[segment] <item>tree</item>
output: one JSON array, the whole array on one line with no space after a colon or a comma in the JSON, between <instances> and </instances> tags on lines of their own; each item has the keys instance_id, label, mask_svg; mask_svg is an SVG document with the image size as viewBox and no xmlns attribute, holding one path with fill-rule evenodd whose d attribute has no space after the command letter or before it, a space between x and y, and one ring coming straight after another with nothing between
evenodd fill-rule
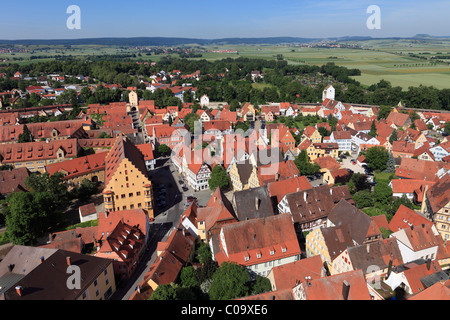
<instances>
[{"instance_id":1,"label":"tree","mask_svg":"<svg viewBox=\"0 0 450 320\"><path fill-rule=\"evenodd\" d=\"M5 217L6 226L8 239L14 244L25 245L34 245L38 237L46 233L48 229L56 223L60 221L60 212L55 208L53 196L47 192L39 192L33 191L31 192L15 192L9 195L6 199L6 205L3 209L3 213Z\"/></svg>"},{"instance_id":2,"label":"tree","mask_svg":"<svg viewBox=\"0 0 450 320\"><path fill-rule=\"evenodd\" d=\"M389 139L390 144L393 144L393 142L398 140L398 134L397 129L394 129Z\"/></svg>"},{"instance_id":3,"label":"tree","mask_svg":"<svg viewBox=\"0 0 450 320\"><path fill-rule=\"evenodd\" d=\"M366 189L358 192L353 195L352 198L355 202L356 206L360 209L368 207L372 207L374 203L373 198L373 197L370 191Z\"/></svg>"},{"instance_id":4,"label":"tree","mask_svg":"<svg viewBox=\"0 0 450 320\"><path fill-rule=\"evenodd\" d=\"M448 122L446 122L445 125L444 130L446 134L450 135L450 121Z\"/></svg>"},{"instance_id":5,"label":"tree","mask_svg":"<svg viewBox=\"0 0 450 320\"><path fill-rule=\"evenodd\" d=\"M378 133L377 135L377 130L375 120L373 120L371 126L371 128L368 134L373 137L377 137Z\"/></svg>"},{"instance_id":6,"label":"tree","mask_svg":"<svg viewBox=\"0 0 450 320\"><path fill-rule=\"evenodd\" d=\"M374 188L373 194L373 198L375 202L376 203L384 205L389 205L392 200L392 190L390 186L389 186L387 182L381 181L376 184Z\"/></svg>"},{"instance_id":7,"label":"tree","mask_svg":"<svg viewBox=\"0 0 450 320\"><path fill-rule=\"evenodd\" d=\"M26 125L24 125L23 130L23 131L20 135L19 133L18 142L19 143L33 142L33 137L31 133L31 132Z\"/></svg>"},{"instance_id":8,"label":"tree","mask_svg":"<svg viewBox=\"0 0 450 320\"><path fill-rule=\"evenodd\" d=\"M318 132L319 130L319 132L322 137L326 137L331 135L331 132L329 131L324 127L319 127Z\"/></svg>"},{"instance_id":9,"label":"tree","mask_svg":"<svg viewBox=\"0 0 450 320\"><path fill-rule=\"evenodd\" d=\"M35 174L31 175L27 178L25 183L27 187L31 190L35 192L42 193L48 193L51 197L53 201L54 207L56 207L66 203L69 195L68 192L68 186L64 182L62 173L56 173L50 176L47 172L43 174Z\"/></svg>"},{"instance_id":10,"label":"tree","mask_svg":"<svg viewBox=\"0 0 450 320\"><path fill-rule=\"evenodd\" d=\"M182 286L187 287L195 287L199 286L199 283L197 277L197 272L194 268L193 266L190 266L182 268L180 278Z\"/></svg>"},{"instance_id":11,"label":"tree","mask_svg":"<svg viewBox=\"0 0 450 320\"><path fill-rule=\"evenodd\" d=\"M188 127L190 132L193 133L195 128L195 124L200 117L197 113L190 113L185 116L183 120L184 120L184 122Z\"/></svg>"},{"instance_id":12,"label":"tree","mask_svg":"<svg viewBox=\"0 0 450 320\"><path fill-rule=\"evenodd\" d=\"M254 283L252 283L251 288L251 295L255 295L271 291L271 284L269 279L261 276L257 275Z\"/></svg>"},{"instance_id":13,"label":"tree","mask_svg":"<svg viewBox=\"0 0 450 320\"><path fill-rule=\"evenodd\" d=\"M389 157L387 162L385 172L390 173L395 173L395 161L394 157L392 153L389 153Z\"/></svg>"},{"instance_id":14,"label":"tree","mask_svg":"<svg viewBox=\"0 0 450 320\"><path fill-rule=\"evenodd\" d=\"M111 136L105 132L101 132L98 136L98 138L103 139L111 138Z\"/></svg>"},{"instance_id":15,"label":"tree","mask_svg":"<svg viewBox=\"0 0 450 320\"><path fill-rule=\"evenodd\" d=\"M310 163L308 155L306 151L307 150L302 150L294 161L294 162L298 169L301 175L306 175L304 176L312 175L318 172L320 169L319 165L316 163Z\"/></svg>"},{"instance_id":16,"label":"tree","mask_svg":"<svg viewBox=\"0 0 450 320\"><path fill-rule=\"evenodd\" d=\"M217 269L212 278L212 282L209 290L210 300L229 300L245 296L250 292L246 284L250 279L249 273L241 266L235 263L231 262L225 262Z\"/></svg>"},{"instance_id":17,"label":"tree","mask_svg":"<svg viewBox=\"0 0 450 320\"><path fill-rule=\"evenodd\" d=\"M92 195L96 194L98 190L98 187L96 183L92 181L85 178L86 179L83 179L80 185L72 190L72 194L77 198L82 201L90 199Z\"/></svg>"},{"instance_id":18,"label":"tree","mask_svg":"<svg viewBox=\"0 0 450 320\"><path fill-rule=\"evenodd\" d=\"M188 288L183 288L176 284L172 283L168 284L159 285L155 291L151 294L150 300L195 300L195 294Z\"/></svg>"},{"instance_id":19,"label":"tree","mask_svg":"<svg viewBox=\"0 0 450 320\"><path fill-rule=\"evenodd\" d=\"M158 146L158 152L163 156L167 155L171 151L169 147L167 145L163 144Z\"/></svg>"},{"instance_id":20,"label":"tree","mask_svg":"<svg viewBox=\"0 0 450 320\"><path fill-rule=\"evenodd\" d=\"M226 169L222 166L220 165L216 165L213 169L210 178L208 182L210 190L215 191L218 187L222 190L227 190L230 186L230 180L227 173Z\"/></svg>"},{"instance_id":21,"label":"tree","mask_svg":"<svg viewBox=\"0 0 450 320\"><path fill-rule=\"evenodd\" d=\"M373 147L368 149L365 155L365 157L369 167L370 168L374 170L378 170L382 171L386 169L389 156L388 152L385 148L381 147Z\"/></svg>"},{"instance_id":22,"label":"tree","mask_svg":"<svg viewBox=\"0 0 450 320\"><path fill-rule=\"evenodd\" d=\"M211 250L208 244L206 243L201 243L199 247L196 250L196 259L202 264L206 262L207 260L212 259L212 255Z\"/></svg>"},{"instance_id":23,"label":"tree","mask_svg":"<svg viewBox=\"0 0 450 320\"><path fill-rule=\"evenodd\" d=\"M367 179L367 176L363 174L359 173L354 173L350 179L349 183L346 185L350 184L349 189L351 193L355 193L363 190L370 189L371 185Z\"/></svg>"},{"instance_id":24,"label":"tree","mask_svg":"<svg viewBox=\"0 0 450 320\"><path fill-rule=\"evenodd\" d=\"M388 117L391 111L391 108L392 107L383 105L384 106L380 106L380 107L377 118L379 119L377 120L386 119Z\"/></svg>"}]
</instances>

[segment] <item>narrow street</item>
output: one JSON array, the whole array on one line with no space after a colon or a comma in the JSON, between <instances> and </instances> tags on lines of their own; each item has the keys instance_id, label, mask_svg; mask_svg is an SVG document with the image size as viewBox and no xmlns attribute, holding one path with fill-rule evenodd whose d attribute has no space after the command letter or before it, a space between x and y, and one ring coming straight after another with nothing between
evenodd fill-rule
<instances>
[{"instance_id":1,"label":"narrow street","mask_svg":"<svg viewBox=\"0 0 450 320\"><path fill-rule=\"evenodd\" d=\"M205 206L212 193L208 190L199 192L195 192L188 186L188 190L183 193L179 180L181 180L173 166L171 166L169 158L159 158L157 164L157 168L150 172L151 180L154 187L155 198L162 187L167 190L165 200L167 204L162 207L158 207L158 200L155 200L155 219L151 224L150 234L147 249L142 256L136 269L130 279L117 285L117 290L110 300L128 300L135 291L152 264L156 261L157 255L156 249L158 242L162 242L167 240L173 227L177 226L181 216L186 209L187 197L192 195L198 199L199 205Z\"/></svg>"}]
</instances>

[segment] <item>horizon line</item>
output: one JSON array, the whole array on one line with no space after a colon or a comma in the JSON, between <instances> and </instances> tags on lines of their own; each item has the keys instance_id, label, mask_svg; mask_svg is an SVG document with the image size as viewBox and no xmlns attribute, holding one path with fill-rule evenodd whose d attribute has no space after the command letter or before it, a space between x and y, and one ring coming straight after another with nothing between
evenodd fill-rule
<instances>
[{"instance_id":1,"label":"horizon line","mask_svg":"<svg viewBox=\"0 0 450 320\"><path fill-rule=\"evenodd\" d=\"M105 36L73 38L35 38L13 39L0 39L0 41L7 41L11 42L16 41L70 41L85 40L108 39L140 39L144 38L153 39L175 39L196 40L213 41L229 39L271 39L282 38L303 39L314 40L321 39L319 40L334 39L357 38L369 38L374 40L378 39L399 38L405 39L414 38L421 36L433 38L450 38L450 35L437 35L421 34L417 34L412 36L384 36L376 37L368 35L347 35L343 36L321 37L314 37L288 36L272 36L266 37L262 36L248 37L231 37L233 36L226 37L212 38L173 36L130 36L126 37L122 36Z\"/></svg>"}]
</instances>

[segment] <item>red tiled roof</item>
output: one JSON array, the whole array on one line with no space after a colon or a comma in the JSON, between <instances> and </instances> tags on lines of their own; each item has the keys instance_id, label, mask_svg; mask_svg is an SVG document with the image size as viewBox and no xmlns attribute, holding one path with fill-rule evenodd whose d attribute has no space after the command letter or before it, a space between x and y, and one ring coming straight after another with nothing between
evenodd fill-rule
<instances>
[{"instance_id":1,"label":"red tiled roof","mask_svg":"<svg viewBox=\"0 0 450 320\"><path fill-rule=\"evenodd\" d=\"M397 127L401 127L405 126L406 123L409 118L409 116L410 115L397 112L391 112L387 118L386 120L388 124L392 123L396 125Z\"/></svg>"},{"instance_id":2,"label":"red tiled roof","mask_svg":"<svg viewBox=\"0 0 450 320\"><path fill-rule=\"evenodd\" d=\"M303 285L306 297L306 300L343 300L343 284L345 280L350 286L348 300L370 300L372 299L369 293L366 280L361 269L353 271L347 272L318 279L307 280Z\"/></svg>"},{"instance_id":3,"label":"red tiled roof","mask_svg":"<svg viewBox=\"0 0 450 320\"><path fill-rule=\"evenodd\" d=\"M390 229L394 232L403 229L409 229L413 226L420 226L423 224L427 224L431 226L434 224L430 221L416 212L403 205L401 205L391 220L389 224Z\"/></svg>"},{"instance_id":4,"label":"red tiled roof","mask_svg":"<svg viewBox=\"0 0 450 320\"><path fill-rule=\"evenodd\" d=\"M275 284L276 290L291 289L301 282L304 282L306 277L311 277L311 279L318 279L322 277L323 262L319 255L316 255L309 258L303 259L290 263L278 266L272 268L273 278Z\"/></svg>"},{"instance_id":5,"label":"red tiled roof","mask_svg":"<svg viewBox=\"0 0 450 320\"><path fill-rule=\"evenodd\" d=\"M26 168L15 168L10 171L6 170L0 171L0 195L7 195L13 192L20 191L26 191L26 180L30 175L30 171Z\"/></svg>"},{"instance_id":6,"label":"red tiled roof","mask_svg":"<svg viewBox=\"0 0 450 320\"><path fill-rule=\"evenodd\" d=\"M446 282L441 281L437 282L430 287L426 288L426 289L415 294L407 297L407 300L435 300L433 301L442 300L450 300L450 280L444 281Z\"/></svg>"},{"instance_id":7,"label":"red tiled roof","mask_svg":"<svg viewBox=\"0 0 450 320\"><path fill-rule=\"evenodd\" d=\"M223 238L226 244L226 260L218 259L219 265L226 261L231 261L244 266L252 265L294 256L300 255L301 251L292 221L289 215L282 215L271 216L266 218L254 219L228 224L222 227Z\"/></svg>"},{"instance_id":8,"label":"red tiled roof","mask_svg":"<svg viewBox=\"0 0 450 320\"><path fill-rule=\"evenodd\" d=\"M445 206L450 202L450 173L448 173L438 181L430 188L426 194L433 213L435 213L441 209Z\"/></svg>"},{"instance_id":9,"label":"red tiled roof","mask_svg":"<svg viewBox=\"0 0 450 320\"><path fill-rule=\"evenodd\" d=\"M442 269L437 260L432 260L429 270L426 263L419 265L415 266L404 271L404 274L407 280L412 293L417 293L424 290L425 288L421 280L424 277L432 274L442 270Z\"/></svg>"},{"instance_id":10,"label":"red tiled roof","mask_svg":"<svg viewBox=\"0 0 450 320\"><path fill-rule=\"evenodd\" d=\"M58 172L63 172L67 173L63 179L69 179L77 176L84 175L88 173L97 171L101 171L105 169L105 160L107 152L98 153L86 156L48 165L45 170L51 175L52 175Z\"/></svg>"},{"instance_id":11,"label":"red tiled roof","mask_svg":"<svg viewBox=\"0 0 450 320\"><path fill-rule=\"evenodd\" d=\"M77 139L67 139L65 140L56 140L47 142L43 141L39 141L27 143L6 144L0 145L0 155L1 163L3 164L41 160L57 159L57 152L60 148L64 153L65 158L77 158Z\"/></svg>"}]
</instances>

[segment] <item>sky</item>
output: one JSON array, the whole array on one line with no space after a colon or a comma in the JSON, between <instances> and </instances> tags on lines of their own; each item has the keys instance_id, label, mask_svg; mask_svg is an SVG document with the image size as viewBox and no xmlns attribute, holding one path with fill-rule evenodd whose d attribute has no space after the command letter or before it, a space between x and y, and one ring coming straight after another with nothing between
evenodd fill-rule
<instances>
[{"instance_id":1,"label":"sky","mask_svg":"<svg viewBox=\"0 0 450 320\"><path fill-rule=\"evenodd\" d=\"M322 38L348 36L396 37L409 37L419 33L440 36L450 36L450 0L315 0L189 0L136 0L132 1L104 0L56 0L22 1L0 0L0 39L6 40L29 39L69 39L107 37L175 37L212 39L238 37L271 37L286 36L312 38ZM72 5L77 5L80 9L80 29L69 29L66 24L72 12L67 13L67 8ZM366 22L374 12L367 13L367 8L373 4L380 8L380 29L369 29Z\"/></svg>"}]
</instances>

